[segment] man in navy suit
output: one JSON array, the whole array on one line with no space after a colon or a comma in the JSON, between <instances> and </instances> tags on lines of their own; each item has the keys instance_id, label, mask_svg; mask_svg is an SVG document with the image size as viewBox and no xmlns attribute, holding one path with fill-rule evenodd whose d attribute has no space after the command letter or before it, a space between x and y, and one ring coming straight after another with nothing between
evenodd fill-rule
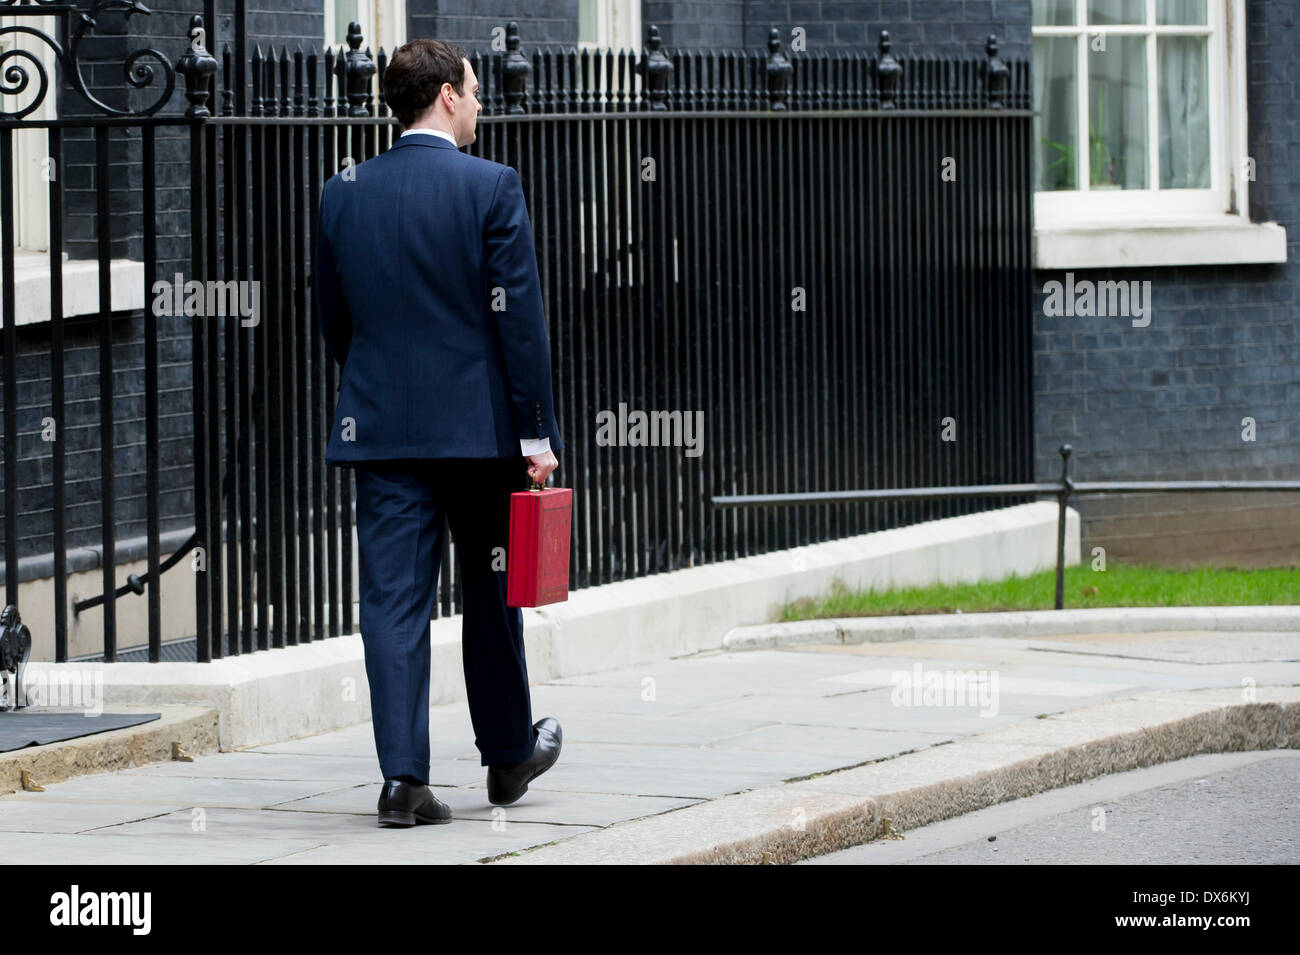
<instances>
[{"instance_id":1,"label":"man in navy suit","mask_svg":"<svg viewBox=\"0 0 1300 955\"><path fill-rule=\"evenodd\" d=\"M360 618L378 758L385 781L379 800L380 826L450 822L451 811L429 791L430 624L446 523L456 544L463 598L462 646L468 705L492 804L511 804L558 758L562 731L552 717L533 724L520 610L506 605L509 494L546 481L557 465L554 451L564 447L555 419L548 338L532 233L519 175L512 168L458 151L475 140L478 80L462 49L436 40L416 39L396 50L383 76L386 103L405 129L387 152L333 175L322 188L313 265L314 304L327 351L342 366L336 413L327 445L326 462L354 469L360 573Z\"/></svg>"}]
</instances>

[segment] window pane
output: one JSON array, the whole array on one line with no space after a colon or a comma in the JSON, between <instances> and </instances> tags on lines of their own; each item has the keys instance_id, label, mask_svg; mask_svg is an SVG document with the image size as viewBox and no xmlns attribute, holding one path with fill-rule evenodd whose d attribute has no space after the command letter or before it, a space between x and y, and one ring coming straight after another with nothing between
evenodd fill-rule
<instances>
[{"instance_id":1,"label":"window pane","mask_svg":"<svg viewBox=\"0 0 1300 955\"><path fill-rule=\"evenodd\" d=\"M1144 24L1146 20L1146 0L1088 0L1087 9L1087 19L1089 24L1104 25L1127 24Z\"/></svg>"},{"instance_id":2,"label":"window pane","mask_svg":"<svg viewBox=\"0 0 1300 955\"><path fill-rule=\"evenodd\" d=\"M1207 7L1206 0L1157 0L1157 23L1161 25L1207 25Z\"/></svg>"},{"instance_id":3,"label":"window pane","mask_svg":"<svg viewBox=\"0 0 1300 955\"><path fill-rule=\"evenodd\" d=\"M1076 4L1073 0L1033 0L1033 26L1074 25Z\"/></svg>"},{"instance_id":4,"label":"window pane","mask_svg":"<svg viewBox=\"0 0 1300 955\"><path fill-rule=\"evenodd\" d=\"M1158 78L1160 146L1160 188L1210 188L1210 137L1209 133L1207 39L1203 37L1159 37L1158 42Z\"/></svg>"},{"instance_id":5,"label":"window pane","mask_svg":"<svg viewBox=\"0 0 1300 955\"><path fill-rule=\"evenodd\" d=\"M1070 37L1035 37L1033 41L1035 174L1035 189L1041 191L1073 190L1078 188L1076 148L1077 112L1077 41Z\"/></svg>"},{"instance_id":6,"label":"window pane","mask_svg":"<svg viewBox=\"0 0 1300 955\"><path fill-rule=\"evenodd\" d=\"M1108 35L1103 51L1095 50L1089 42L1089 128L1090 186L1094 188L1148 189L1147 90L1145 38Z\"/></svg>"},{"instance_id":7,"label":"window pane","mask_svg":"<svg viewBox=\"0 0 1300 955\"><path fill-rule=\"evenodd\" d=\"M579 0L578 7L578 39L580 43L598 43L597 33L598 29L596 0Z\"/></svg>"},{"instance_id":8,"label":"window pane","mask_svg":"<svg viewBox=\"0 0 1300 955\"><path fill-rule=\"evenodd\" d=\"M335 34L331 41L334 46L346 46L346 40L348 28L351 21L360 23L359 6L359 0L333 0L335 15ZM364 36L366 29L366 24L361 24Z\"/></svg>"}]
</instances>

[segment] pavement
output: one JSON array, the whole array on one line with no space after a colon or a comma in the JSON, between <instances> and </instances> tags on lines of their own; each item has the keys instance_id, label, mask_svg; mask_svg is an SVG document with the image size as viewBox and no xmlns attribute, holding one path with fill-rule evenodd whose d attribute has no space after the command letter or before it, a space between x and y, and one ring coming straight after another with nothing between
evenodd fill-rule
<instances>
[{"instance_id":1,"label":"pavement","mask_svg":"<svg viewBox=\"0 0 1300 955\"><path fill-rule=\"evenodd\" d=\"M820 645L697 654L643 666L562 679L533 687L533 715L559 718L565 734L561 760L513 807L491 807L464 701L431 708L431 783L455 814L452 825L380 830L374 819L380 781L371 724L291 741L90 775L0 797L0 832L17 857L48 863L162 863L325 864L353 863L790 862L822 855L1093 778L1202 753L1300 748L1300 633L1173 631L1145 634L1065 634L1048 637L982 637Z\"/></svg>"}]
</instances>

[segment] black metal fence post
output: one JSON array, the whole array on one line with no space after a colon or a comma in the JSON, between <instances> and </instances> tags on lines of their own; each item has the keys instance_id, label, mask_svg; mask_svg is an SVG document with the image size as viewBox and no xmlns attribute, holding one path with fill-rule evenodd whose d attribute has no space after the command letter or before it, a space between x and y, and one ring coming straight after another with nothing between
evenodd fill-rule
<instances>
[{"instance_id":1,"label":"black metal fence post","mask_svg":"<svg viewBox=\"0 0 1300 955\"><path fill-rule=\"evenodd\" d=\"M212 659L214 642L221 657L221 615L220 594L221 531L218 508L213 505L214 496L220 497L219 481L213 482L212 475L220 466L212 458L219 418L211 401L215 383L208 380L216 365L216 340L202 309L193 317L191 365L194 435L194 514L198 564L194 565L196 624L196 658L200 663ZM190 121L190 152L191 280L198 281L207 274L207 242L216 240L207 231L211 222L205 200L207 169L204 121L211 117L209 83L217 69L217 61L209 54L204 43L203 17L191 16L189 31L190 45L175 67L185 79L186 116Z\"/></svg>"},{"instance_id":2,"label":"black metal fence post","mask_svg":"<svg viewBox=\"0 0 1300 955\"><path fill-rule=\"evenodd\" d=\"M1072 448L1070 444L1062 444L1059 449L1061 460L1061 475L1060 479L1061 489L1058 495L1057 547L1055 591L1055 609L1064 609L1064 581L1066 521L1069 498L1074 487L1069 475L1069 465Z\"/></svg>"},{"instance_id":3,"label":"black metal fence post","mask_svg":"<svg viewBox=\"0 0 1300 955\"><path fill-rule=\"evenodd\" d=\"M794 68L782 50L780 36L777 28L771 28L767 44L767 54L764 65L766 80L766 86L769 108L774 111L782 111L787 109L786 100L788 96L790 78Z\"/></svg>"},{"instance_id":4,"label":"black metal fence post","mask_svg":"<svg viewBox=\"0 0 1300 955\"><path fill-rule=\"evenodd\" d=\"M502 80L505 111L507 115L521 115L525 113L524 104L528 79L532 69L528 62L520 52L520 38L518 24L512 21L506 27L506 41L507 51L502 67Z\"/></svg>"}]
</instances>

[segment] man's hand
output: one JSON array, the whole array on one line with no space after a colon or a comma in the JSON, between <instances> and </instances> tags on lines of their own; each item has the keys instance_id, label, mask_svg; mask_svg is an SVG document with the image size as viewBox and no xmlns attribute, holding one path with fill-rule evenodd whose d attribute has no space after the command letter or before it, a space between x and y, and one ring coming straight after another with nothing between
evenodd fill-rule
<instances>
[{"instance_id":1,"label":"man's hand","mask_svg":"<svg viewBox=\"0 0 1300 955\"><path fill-rule=\"evenodd\" d=\"M545 486L550 475L558 466L558 462L553 452L548 450L539 454L528 456L527 460L529 461L528 474L537 484Z\"/></svg>"}]
</instances>

